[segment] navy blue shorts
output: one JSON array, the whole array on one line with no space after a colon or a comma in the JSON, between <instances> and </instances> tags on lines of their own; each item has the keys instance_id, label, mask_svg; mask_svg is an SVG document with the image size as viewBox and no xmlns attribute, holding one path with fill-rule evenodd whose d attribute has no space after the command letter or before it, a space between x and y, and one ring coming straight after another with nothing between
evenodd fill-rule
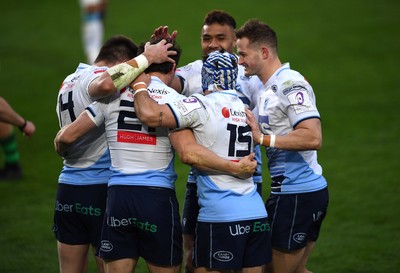
<instances>
[{"instance_id":1,"label":"navy blue shorts","mask_svg":"<svg viewBox=\"0 0 400 273\"><path fill-rule=\"evenodd\" d=\"M90 185L80 186L59 183L55 205L53 232L54 232L56 238L59 242L71 245L75 245L90 244L96 247L99 245L100 241L101 230L106 203L107 195L107 184Z\"/></svg>"},{"instance_id":2,"label":"navy blue shorts","mask_svg":"<svg viewBox=\"0 0 400 273\"><path fill-rule=\"evenodd\" d=\"M216 269L231 269L238 270L243 268L261 266L270 262L271 257L270 227L266 217L247 221L242 221L223 223L212 223L198 222L196 232L196 237L194 251L193 265L196 267L202 267Z\"/></svg>"},{"instance_id":3,"label":"navy blue shorts","mask_svg":"<svg viewBox=\"0 0 400 273\"><path fill-rule=\"evenodd\" d=\"M180 265L182 260L182 230L180 222L179 206L176 198L175 191L165 188L137 186L109 186L107 207L104 219L100 250L100 257L109 260L128 258L133 258L137 259L141 257L147 261L160 266L165 266Z\"/></svg>"},{"instance_id":4,"label":"navy blue shorts","mask_svg":"<svg viewBox=\"0 0 400 273\"><path fill-rule=\"evenodd\" d=\"M305 247L308 241L316 241L319 235L322 223L326 215L328 206L329 198L328 189L326 188L315 192L296 194L271 194L266 203L266 207L271 228L272 248L288 250L296 250Z\"/></svg>"},{"instance_id":5,"label":"navy blue shorts","mask_svg":"<svg viewBox=\"0 0 400 273\"><path fill-rule=\"evenodd\" d=\"M187 183L186 186L184 205L183 209L182 222L182 228L183 234L195 235L195 230L198 216L200 207L199 206L198 202L197 189L197 184L195 183Z\"/></svg>"}]
</instances>

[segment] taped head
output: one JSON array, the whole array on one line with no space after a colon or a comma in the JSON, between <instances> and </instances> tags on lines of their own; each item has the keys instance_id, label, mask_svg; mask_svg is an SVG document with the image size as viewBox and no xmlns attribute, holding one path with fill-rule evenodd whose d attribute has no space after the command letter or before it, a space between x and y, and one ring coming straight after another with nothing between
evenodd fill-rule
<instances>
[{"instance_id":1,"label":"taped head","mask_svg":"<svg viewBox=\"0 0 400 273\"><path fill-rule=\"evenodd\" d=\"M228 90L235 90L238 71L238 61L236 56L225 51L214 51L208 55L206 60L204 61L202 69L202 87L203 91L207 90L212 91L217 91L217 89Z\"/></svg>"}]
</instances>

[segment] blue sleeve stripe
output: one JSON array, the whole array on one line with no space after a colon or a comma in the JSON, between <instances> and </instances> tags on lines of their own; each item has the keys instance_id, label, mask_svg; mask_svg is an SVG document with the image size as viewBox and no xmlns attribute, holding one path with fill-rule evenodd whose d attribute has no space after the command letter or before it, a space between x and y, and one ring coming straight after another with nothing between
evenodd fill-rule
<instances>
[{"instance_id":1,"label":"blue sleeve stripe","mask_svg":"<svg viewBox=\"0 0 400 273\"><path fill-rule=\"evenodd\" d=\"M305 120L316 118L320 119L320 117L318 116L310 116L305 118L304 118L296 122L292 127L294 128L301 122Z\"/></svg>"},{"instance_id":2,"label":"blue sleeve stripe","mask_svg":"<svg viewBox=\"0 0 400 273\"><path fill-rule=\"evenodd\" d=\"M180 128L179 120L178 119L174 111L173 112L173 108L167 103L167 105L170 109L175 119L176 125L177 125L176 128Z\"/></svg>"}]
</instances>

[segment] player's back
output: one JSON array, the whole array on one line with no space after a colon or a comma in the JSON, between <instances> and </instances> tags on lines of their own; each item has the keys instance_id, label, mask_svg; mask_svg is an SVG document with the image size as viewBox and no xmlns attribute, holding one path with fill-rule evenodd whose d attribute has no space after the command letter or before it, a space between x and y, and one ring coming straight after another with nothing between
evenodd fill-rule
<instances>
[{"instance_id":1,"label":"player's back","mask_svg":"<svg viewBox=\"0 0 400 273\"><path fill-rule=\"evenodd\" d=\"M109 185L135 185L165 187L174 189L174 183L176 179L176 174L174 170L174 153L168 137L168 129L164 128L152 128L142 124L136 116L133 106L134 97L128 87L120 92L117 98L112 99L110 103L106 104L100 104L101 113L97 113L100 110L94 110L97 114L103 115L105 123L107 139L110 149L113 173ZM160 103L164 103L181 95L171 88L165 85L161 80L156 77L152 77L148 90L150 96Z\"/></svg>"},{"instance_id":2,"label":"player's back","mask_svg":"<svg viewBox=\"0 0 400 273\"><path fill-rule=\"evenodd\" d=\"M250 154L253 149L253 141L251 132L251 128L247 125L246 121L245 108L243 103L238 97L235 90L225 90L214 92L206 96L196 96L205 106L210 118L202 124L193 128L194 134L198 143L208 148L213 151L218 155L223 158L236 161ZM209 175L219 185L221 189L230 189L242 193L246 193L253 190L254 185L252 179L242 180L232 176L226 175Z\"/></svg>"},{"instance_id":3,"label":"player's back","mask_svg":"<svg viewBox=\"0 0 400 273\"><path fill-rule=\"evenodd\" d=\"M207 147L223 158L230 160L238 160L250 154L253 149L253 141L250 127L246 123L245 107L242 101L238 97L235 90L229 90L215 92L202 98L201 96L197 96L207 110L210 118L199 126L192 128L199 143ZM197 180L200 209L199 220L207 222L220 222L246 220L267 216L263 200L256 190L256 186L252 178L242 179L229 175L217 174L213 174L205 172L199 172Z\"/></svg>"},{"instance_id":4,"label":"player's back","mask_svg":"<svg viewBox=\"0 0 400 273\"><path fill-rule=\"evenodd\" d=\"M71 145L66 152L64 156L64 167L60 176L60 180L69 183L90 183L94 184L107 181L109 176L110 158L105 136L104 126L92 130ZM74 121L85 109L92 101L88 93L88 85L94 78L98 77L101 72L105 71L105 68L90 66L84 64L80 64L75 72L66 77L59 91L56 111L58 116L60 127L66 126Z\"/></svg>"}]
</instances>

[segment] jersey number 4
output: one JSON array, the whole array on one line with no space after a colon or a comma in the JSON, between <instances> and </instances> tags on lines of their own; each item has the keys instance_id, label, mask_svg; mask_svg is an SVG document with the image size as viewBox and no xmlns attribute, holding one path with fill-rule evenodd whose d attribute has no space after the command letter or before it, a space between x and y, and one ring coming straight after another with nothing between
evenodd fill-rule
<instances>
[{"instance_id":1,"label":"jersey number 4","mask_svg":"<svg viewBox=\"0 0 400 273\"><path fill-rule=\"evenodd\" d=\"M68 93L68 98L66 103L63 103L62 96L62 94L61 93L58 99L59 99L59 108L60 122L62 122L61 116L61 112L64 111L68 110L71 122L75 121L76 120L76 116L74 112L74 103L72 97L72 91L71 91L69 92Z\"/></svg>"}]
</instances>

